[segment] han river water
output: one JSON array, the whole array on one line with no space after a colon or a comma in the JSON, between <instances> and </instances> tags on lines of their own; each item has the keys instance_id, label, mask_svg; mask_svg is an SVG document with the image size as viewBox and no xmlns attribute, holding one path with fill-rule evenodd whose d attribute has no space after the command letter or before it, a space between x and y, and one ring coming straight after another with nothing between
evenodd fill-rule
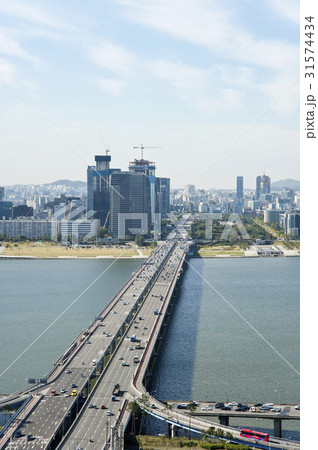
<instances>
[{"instance_id":1,"label":"han river water","mask_svg":"<svg viewBox=\"0 0 318 450\"><path fill-rule=\"evenodd\" d=\"M214 259L190 259L186 269L179 295L167 330L150 389L161 400L231 401L248 402L299 403L299 258L218 258ZM90 324L99 313L111 300L143 260L132 260L126 259L114 262L110 260L0 260L0 323L1 335L0 358L0 394L7 394L25 387L27 378L39 378L48 374L54 363L77 335ZM229 425L251 426L272 431L272 421L262 420L236 423L232 418ZM285 437L299 439L299 422L288 421L283 427ZM82 295L84 290L108 267L107 271ZM160 432L160 425L152 424L153 432Z\"/></svg>"}]
</instances>

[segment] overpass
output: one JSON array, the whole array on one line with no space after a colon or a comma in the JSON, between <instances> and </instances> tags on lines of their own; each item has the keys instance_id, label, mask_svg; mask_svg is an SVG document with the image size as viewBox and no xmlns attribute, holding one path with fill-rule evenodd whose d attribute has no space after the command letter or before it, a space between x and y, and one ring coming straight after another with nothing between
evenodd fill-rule
<instances>
[{"instance_id":1,"label":"overpass","mask_svg":"<svg viewBox=\"0 0 318 450\"><path fill-rule=\"evenodd\" d=\"M174 294L181 278L187 254L187 246L176 239L158 244L158 247L90 327L79 335L55 366L48 379L48 384L23 391L20 395L30 394L32 398L28 400L28 407L21 410L0 441L0 448L18 445L20 449L72 449L81 448L86 449L123 448L124 433L130 420L131 413L129 404L135 400L150 414L170 424L172 431L177 427L200 433L202 429L208 429L212 425L226 432L230 431L235 439L239 439L239 430L217 423L213 424L204 417L192 417L177 410L168 410L164 404L149 396L147 389L147 382L169 316ZM299 449L299 443L289 443L275 439L270 448ZM24 436L17 438L13 436L12 443L7 442L18 427ZM120 384L120 395L113 396L114 384ZM132 335L136 336L137 344L131 340ZM158 310L158 314L154 314L154 310Z\"/></svg>"}]
</instances>

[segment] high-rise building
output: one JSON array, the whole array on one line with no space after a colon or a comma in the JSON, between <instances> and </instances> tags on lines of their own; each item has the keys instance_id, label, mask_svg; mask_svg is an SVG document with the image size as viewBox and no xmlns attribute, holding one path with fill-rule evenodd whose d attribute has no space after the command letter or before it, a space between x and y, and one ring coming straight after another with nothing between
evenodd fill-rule
<instances>
[{"instance_id":1,"label":"high-rise building","mask_svg":"<svg viewBox=\"0 0 318 450\"><path fill-rule=\"evenodd\" d=\"M236 193L236 197L238 200L242 200L244 196L243 193L243 176L237 176Z\"/></svg>"},{"instance_id":2,"label":"high-rise building","mask_svg":"<svg viewBox=\"0 0 318 450\"><path fill-rule=\"evenodd\" d=\"M4 201L4 187L0 186L0 201Z\"/></svg>"},{"instance_id":3,"label":"high-rise building","mask_svg":"<svg viewBox=\"0 0 318 450\"><path fill-rule=\"evenodd\" d=\"M129 173L142 174L148 177L150 187L150 191L151 213L151 221L154 222L155 218L154 213L155 215L156 197L156 184L155 171L156 167L155 166L155 162L148 161L143 159L143 153L141 159L136 159L132 162L129 163Z\"/></svg>"},{"instance_id":4,"label":"high-rise building","mask_svg":"<svg viewBox=\"0 0 318 450\"><path fill-rule=\"evenodd\" d=\"M95 166L88 166L87 173L87 213L88 215L100 220L101 226L109 226L110 204L110 199L109 195L110 189L110 175L115 171L120 171L120 169L111 169L110 166L111 156L109 155L107 150L105 155L95 155Z\"/></svg>"},{"instance_id":5,"label":"high-rise building","mask_svg":"<svg viewBox=\"0 0 318 450\"><path fill-rule=\"evenodd\" d=\"M148 176L141 172L115 172L110 175L110 228L112 236L120 239L124 239L128 236L139 234L148 234L151 223L151 196L150 181Z\"/></svg>"},{"instance_id":6,"label":"high-rise building","mask_svg":"<svg viewBox=\"0 0 318 450\"><path fill-rule=\"evenodd\" d=\"M170 212L170 179L168 178L159 178L157 176L155 180L156 184L156 205L155 212L161 214L163 218L164 217Z\"/></svg>"},{"instance_id":7,"label":"high-rise building","mask_svg":"<svg viewBox=\"0 0 318 450\"><path fill-rule=\"evenodd\" d=\"M256 181L256 190L255 199L257 200L260 198L260 194L266 194L270 193L270 188L271 180L269 176L263 175L261 176L257 176Z\"/></svg>"},{"instance_id":8,"label":"high-rise building","mask_svg":"<svg viewBox=\"0 0 318 450\"><path fill-rule=\"evenodd\" d=\"M18 205L13 207L13 212L12 216L14 220L15 218L19 217L32 217L33 215L33 207L31 207L27 205Z\"/></svg>"},{"instance_id":9,"label":"high-rise building","mask_svg":"<svg viewBox=\"0 0 318 450\"><path fill-rule=\"evenodd\" d=\"M6 219L4 220L12 219L12 213L13 205L12 201L0 201L0 219Z\"/></svg>"}]
</instances>

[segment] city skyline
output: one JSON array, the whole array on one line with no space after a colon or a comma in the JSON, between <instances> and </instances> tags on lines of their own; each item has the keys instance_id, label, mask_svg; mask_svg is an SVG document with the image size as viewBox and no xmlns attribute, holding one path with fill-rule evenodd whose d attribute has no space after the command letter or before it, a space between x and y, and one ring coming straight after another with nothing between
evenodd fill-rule
<instances>
[{"instance_id":1,"label":"city skyline","mask_svg":"<svg viewBox=\"0 0 318 450\"><path fill-rule=\"evenodd\" d=\"M189 183L206 189L213 186L218 189L235 188L236 174L243 174L245 186L254 186L257 174L268 173L273 181L289 178L299 179L299 18L299 2L266 0L252 5L247 1L219 3L205 0L139 1L131 3L123 0L86 3L82 1L76 2L76 9L62 1L33 4L20 0L1 2L0 9L3 19L0 35L0 93L2 98L0 126L3 147L9 157L1 166L0 185L39 184L63 178L83 180L92 154L101 154L109 146L114 167L127 167L129 161L139 157L141 151L133 147L145 145L144 158L156 162L158 176L170 177L173 186L181 187Z\"/></svg>"}]
</instances>

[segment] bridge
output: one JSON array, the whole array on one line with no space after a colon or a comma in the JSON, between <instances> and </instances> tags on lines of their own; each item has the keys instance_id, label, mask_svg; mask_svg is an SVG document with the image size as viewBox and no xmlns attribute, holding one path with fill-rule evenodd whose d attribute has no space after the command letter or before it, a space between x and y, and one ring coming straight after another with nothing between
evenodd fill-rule
<instances>
[{"instance_id":1,"label":"bridge","mask_svg":"<svg viewBox=\"0 0 318 450\"><path fill-rule=\"evenodd\" d=\"M0 436L0 448L38 449L124 449L124 434L131 416L130 404L135 401L151 415L166 422L169 426L172 434L179 428L199 434L212 426L232 434L234 441L252 443L240 437L238 429L229 427L222 418L219 423L213 423L205 417L192 416L175 408L171 408L149 395L147 388L148 382L169 316L176 292L181 279L189 245L177 240L168 240L160 243L157 248L92 324L78 336L57 362L47 378L47 383L35 385L18 393L8 400L15 401L19 398L26 398L25 403ZM270 444L272 449L299 449L299 443L286 441L275 438ZM269 448L267 445L254 442L255 448ZM16 430L21 430L22 437L16 437ZM114 389L117 383L120 387L114 396Z\"/></svg>"}]
</instances>

